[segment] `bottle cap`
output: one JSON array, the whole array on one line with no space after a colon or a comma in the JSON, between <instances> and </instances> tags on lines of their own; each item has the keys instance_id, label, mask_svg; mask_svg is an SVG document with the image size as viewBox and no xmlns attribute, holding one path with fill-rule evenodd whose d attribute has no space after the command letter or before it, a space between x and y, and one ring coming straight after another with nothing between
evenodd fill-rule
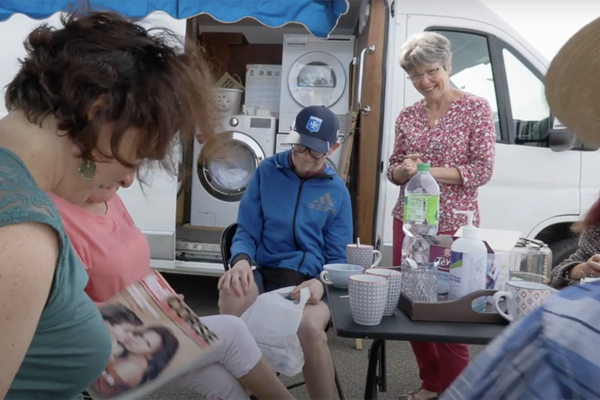
<instances>
[{"instance_id":1,"label":"bottle cap","mask_svg":"<svg viewBox=\"0 0 600 400\"><path fill-rule=\"evenodd\" d=\"M426 163L420 163L418 164L417 165L417 172L429 172L430 170L430 164Z\"/></svg>"}]
</instances>

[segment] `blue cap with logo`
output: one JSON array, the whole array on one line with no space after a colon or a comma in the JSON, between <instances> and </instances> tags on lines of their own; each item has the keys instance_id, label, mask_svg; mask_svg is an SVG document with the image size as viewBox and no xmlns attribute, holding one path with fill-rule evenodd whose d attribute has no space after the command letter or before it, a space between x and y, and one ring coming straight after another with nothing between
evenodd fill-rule
<instances>
[{"instance_id":1,"label":"blue cap with logo","mask_svg":"<svg viewBox=\"0 0 600 400\"><path fill-rule=\"evenodd\" d=\"M338 140L339 124L337 116L325 106L309 106L300 111L297 115L295 121L295 126L291 131L288 139L289 143L300 144L314 151L324 154L328 153L330 149Z\"/></svg>"}]
</instances>

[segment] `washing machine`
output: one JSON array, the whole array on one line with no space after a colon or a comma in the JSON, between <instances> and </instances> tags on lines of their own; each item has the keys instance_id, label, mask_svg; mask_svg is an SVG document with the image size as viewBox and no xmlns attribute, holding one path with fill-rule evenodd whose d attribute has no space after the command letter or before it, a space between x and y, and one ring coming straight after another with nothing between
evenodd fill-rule
<instances>
[{"instance_id":1,"label":"washing machine","mask_svg":"<svg viewBox=\"0 0 600 400\"><path fill-rule=\"evenodd\" d=\"M343 136L338 136L338 141L339 145L337 149L333 153L331 156L327 156L326 163L337 172L339 164L341 157ZM288 142L289 133L278 133L276 136L275 152L278 153L283 152L291 148L291 143Z\"/></svg>"},{"instance_id":2,"label":"washing machine","mask_svg":"<svg viewBox=\"0 0 600 400\"><path fill-rule=\"evenodd\" d=\"M282 65L282 79L280 95L279 133L288 133L294 124L295 117L300 110L310 105L323 105L327 107L337 115L340 123L340 133L347 133L346 115L349 111L350 83L349 69L354 56L355 36L339 35L332 35L328 38L320 38L308 35L285 34L284 39Z\"/></svg>"},{"instance_id":3,"label":"washing machine","mask_svg":"<svg viewBox=\"0 0 600 400\"><path fill-rule=\"evenodd\" d=\"M224 119L221 123L217 135L203 143L194 140L193 157L193 175L190 217L190 224L194 226L224 228L235 222L237 218L239 203L255 170L264 159L273 155L276 130L276 118L241 115L236 115Z\"/></svg>"}]
</instances>

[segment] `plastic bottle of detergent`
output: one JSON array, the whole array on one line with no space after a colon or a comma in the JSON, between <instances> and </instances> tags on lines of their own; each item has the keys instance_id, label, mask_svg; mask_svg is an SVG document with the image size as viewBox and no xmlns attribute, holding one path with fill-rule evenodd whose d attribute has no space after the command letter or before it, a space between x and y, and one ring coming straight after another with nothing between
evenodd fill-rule
<instances>
[{"instance_id":1,"label":"plastic bottle of detergent","mask_svg":"<svg viewBox=\"0 0 600 400\"><path fill-rule=\"evenodd\" d=\"M486 286L487 260L487 249L485 244L481 240L477 239L477 228L472 225L473 219L473 211L454 211L455 214L462 214L467 216L467 225L463 227L462 237L457 239L451 246L449 282L449 300L455 300L479 290L485 290ZM473 310L483 313L485 306L485 297L481 297L473 301Z\"/></svg>"},{"instance_id":2,"label":"plastic bottle of detergent","mask_svg":"<svg viewBox=\"0 0 600 400\"><path fill-rule=\"evenodd\" d=\"M437 235L439 220L439 186L430 173L430 164L418 163L416 173L408 182L405 188L403 206L403 229L405 236L402 249L403 291L411 297L414 301L433 302L437 301L437 270L433 263L429 263L429 252L430 246L426 237Z\"/></svg>"}]
</instances>

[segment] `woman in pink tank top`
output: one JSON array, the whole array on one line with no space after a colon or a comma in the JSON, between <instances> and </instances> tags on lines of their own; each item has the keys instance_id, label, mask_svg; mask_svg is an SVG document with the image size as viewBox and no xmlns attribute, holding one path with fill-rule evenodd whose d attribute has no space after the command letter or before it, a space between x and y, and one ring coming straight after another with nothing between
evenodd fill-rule
<instances>
[{"instance_id":1,"label":"woman in pink tank top","mask_svg":"<svg viewBox=\"0 0 600 400\"><path fill-rule=\"evenodd\" d=\"M126 179L111 185L102 187L92 195L84 205L77 206L49 193L61 216L65 231L88 273L89 281L85 291L95 303L103 303L150 272L150 253L148 244L143 234L135 225L120 198L116 193L119 187L129 187L135 178L133 174ZM261 399L289 399L293 398L265 361L260 350L243 322L237 317L226 315L202 317L202 322L222 340L217 348L202 357L196 370L175 379L171 383L199 393L208 399L236 400L249 398L248 391Z\"/></svg>"}]
</instances>

